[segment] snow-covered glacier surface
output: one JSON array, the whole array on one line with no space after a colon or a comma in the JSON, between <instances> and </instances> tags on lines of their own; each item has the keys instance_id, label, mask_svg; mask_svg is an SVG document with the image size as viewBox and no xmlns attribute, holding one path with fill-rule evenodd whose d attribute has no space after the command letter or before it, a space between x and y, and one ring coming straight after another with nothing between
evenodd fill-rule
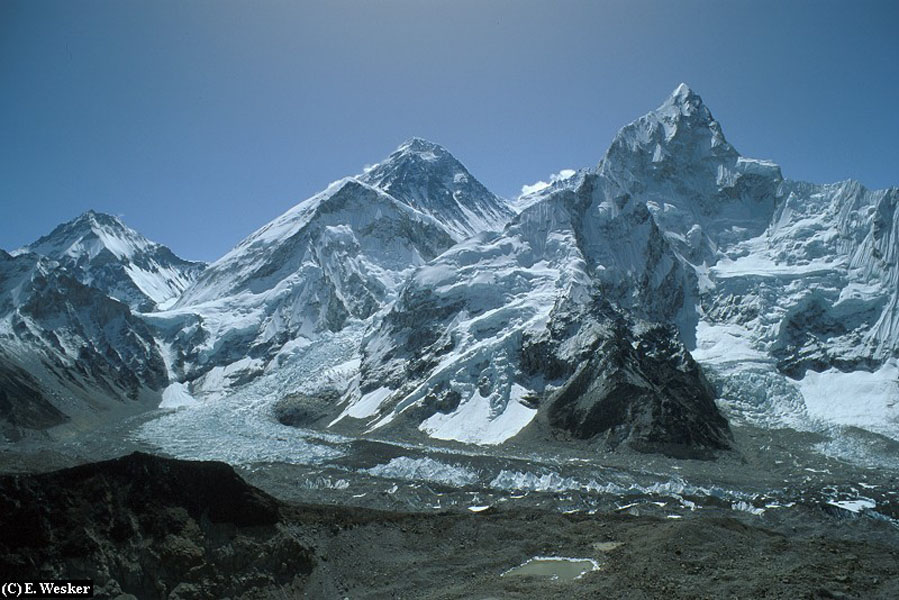
<instances>
[{"instance_id":1,"label":"snow-covered glacier surface","mask_svg":"<svg viewBox=\"0 0 899 600\"><path fill-rule=\"evenodd\" d=\"M335 334L324 335L315 343L292 348L269 366L267 371L239 390L203 401L179 402L174 407L139 427L133 434L136 440L156 446L169 455L186 459L218 460L237 465L270 462L311 465L344 455L340 442L343 437L283 426L275 419L272 408L275 402L292 393L316 390L351 377L358 362L354 357L361 328L358 323ZM181 400L186 392L181 388L171 394Z\"/></svg>"}]
</instances>

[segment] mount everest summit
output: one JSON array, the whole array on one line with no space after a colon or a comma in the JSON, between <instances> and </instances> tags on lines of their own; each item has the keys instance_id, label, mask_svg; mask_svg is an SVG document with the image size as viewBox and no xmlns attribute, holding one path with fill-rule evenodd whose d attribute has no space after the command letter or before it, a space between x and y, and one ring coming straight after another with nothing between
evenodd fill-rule
<instances>
[{"instance_id":1,"label":"mount everest summit","mask_svg":"<svg viewBox=\"0 0 899 600\"><path fill-rule=\"evenodd\" d=\"M899 440L897 203L899 188L871 192L856 182L821 185L786 180L776 164L740 156L699 96L683 84L658 108L621 129L598 164L512 202L493 195L443 147L414 137L377 165L334 183L259 229L210 266L184 261L105 214L87 213L13 254L0 254L0 415L8 432L90 422L86 414L116 413L117 404L146 408L174 394L204 405L264 381L273 401L288 397L307 405L307 427L402 437L424 436L480 445L549 437L687 455L730 447L729 422L806 429L852 424ZM302 377L298 374L327 371L336 376ZM312 356L341 357L327 365Z\"/></svg>"}]
</instances>

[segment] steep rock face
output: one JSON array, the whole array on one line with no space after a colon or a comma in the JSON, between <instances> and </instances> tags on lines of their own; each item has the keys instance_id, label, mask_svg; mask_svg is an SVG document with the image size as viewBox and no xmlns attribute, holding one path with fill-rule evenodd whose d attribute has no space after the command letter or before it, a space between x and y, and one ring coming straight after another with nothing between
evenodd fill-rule
<instances>
[{"instance_id":1,"label":"steep rock face","mask_svg":"<svg viewBox=\"0 0 899 600\"><path fill-rule=\"evenodd\" d=\"M624 444L643 452L658 452L681 457L701 457L730 446L729 427L714 403L715 394L696 363L677 338L674 327L634 320L598 299L586 314L558 315L541 335L525 341L522 348L522 365L525 371L564 382L547 390L542 414L554 432L582 439L601 439L614 447Z\"/></svg>"},{"instance_id":2,"label":"steep rock face","mask_svg":"<svg viewBox=\"0 0 899 600\"><path fill-rule=\"evenodd\" d=\"M6 375L3 393L15 408L10 411L8 423L28 427L53 425L62 420L60 413L68 416L134 401L158 402L159 392L167 382L166 368L152 333L145 323L133 315L127 306L95 289L81 284L56 264L33 254L14 256L0 252L0 334L4 342L0 351L0 362ZM33 423L21 421L23 414L34 412L44 417Z\"/></svg>"},{"instance_id":3,"label":"steep rock face","mask_svg":"<svg viewBox=\"0 0 899 600\"><path fill-rule=\"evenodd\" d=\"M514 214L507 204L482 185L456 158L440 145L418 138L412 138L403 144L385 160L360 175L359 180L383 191L421 212L431 216L444 225L456 241L460 241L482 231L500 231Z\"/></svg>"},{"instance_id":4,"label":"steep rock face","mask_svg":"<svg viewBox=\"0 0 899 600\"><path fill-rule=\"evenodd\" d=\"M72 276L82 283L95 288L129 305L133 310L148 311L173 302L204 268L204 263L186 261L176 256L169 248L153 242L126 226L115 216L89 211L71 221L60 225L49 234L18 251L35 253L57 262Z\"/></svg>"}]
</instances>

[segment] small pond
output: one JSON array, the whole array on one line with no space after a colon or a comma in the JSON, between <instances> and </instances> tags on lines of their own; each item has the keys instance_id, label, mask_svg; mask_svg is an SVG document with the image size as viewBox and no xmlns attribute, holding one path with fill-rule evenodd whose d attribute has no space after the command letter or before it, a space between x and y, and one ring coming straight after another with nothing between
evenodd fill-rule
<instances>
[{"instance_id":1,"label":"small pond","mask_svg":"<svg viewBox=\"0 0 899 600\"><path fill-rule=\"evenodd\" d=\"M599 564L595 560L587 558L547 557L534 557L526 562L503 573L502 577L521 576L531 576L540 577L556 581L572 581L581 578L585 573L599 569Z\"/></svg>"}]
</instances>

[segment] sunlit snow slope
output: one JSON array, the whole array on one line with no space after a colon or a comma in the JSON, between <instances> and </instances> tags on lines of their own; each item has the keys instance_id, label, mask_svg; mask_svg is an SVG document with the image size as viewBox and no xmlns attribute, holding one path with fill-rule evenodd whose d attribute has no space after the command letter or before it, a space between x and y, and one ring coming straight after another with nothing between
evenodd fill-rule
<instances>
[{"instance_id":1,"label":"sunlit snow slope","mask_svg":"<svg viewBox=\"0 0 899 600\"><path fill-rule=\"evenodd\" d=\"M129 305L132 309L146 311L172 303L203 269L204 263L186 261L174 255L167 247L151 241L127 226L114 216L88 211L72 221L59 225L52 232L15 253L32 252L57 262L72 276L84 284L95 288Z\"/></svg>"},{"instance_id":2,"label":"sunlit snow slope","mask_svg":"<svg viewBox=\"0 0 899 600\"><path fill-rule=\"evenodd\" d=\"M280 363L325 332L336 332L356 321L368 319L395 298L398 287L414 269L428 262L463 237L482 230L501 228L513 212L481 184L441 146L414 138L361 176L344 178L265 225L208 268L198 280L186 290L172 310L148 318L163 333L173 369L199 395L218 395L263 373L272 362Z\"/></svg>"}]
</instances>

